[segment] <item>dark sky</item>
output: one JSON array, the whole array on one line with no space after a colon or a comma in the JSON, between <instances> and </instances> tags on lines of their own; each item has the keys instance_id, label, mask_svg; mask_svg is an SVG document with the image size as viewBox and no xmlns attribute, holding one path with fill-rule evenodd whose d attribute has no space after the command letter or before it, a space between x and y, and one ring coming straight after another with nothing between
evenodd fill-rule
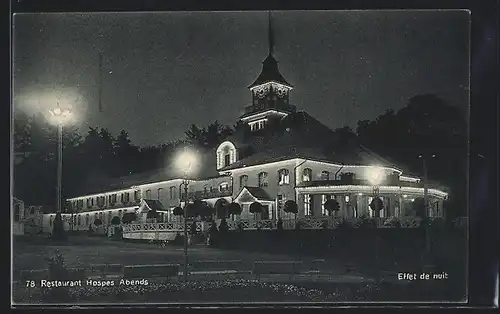
<instances>
[{"instance_id":1,"label":"dark sky","mask_svg":"<svg viewBox=\"0 0 500 314\"><path fill-rule=\"evenodd\" d=\"M58 101L72 106L76 114L74 123L84 128L86 124L107 128L115 134L124 129L128 131L133 142L141 146L163 143L181 137L190 124L206 125L216 119L225 124L234 124L245 106L250 104L251 94L247 87L260 73L261 63L268 53L268 12L177 12L162 13L21 14L14 17L14 109L31 112L46 110ZM405 105L410 97L420 93L435 93L453 105L466 108L468 104L469 56L469 13L465 11L290 11L272 13L275 38L275 52L282 74L294 87L290 101L333 129L347 125L354 127L359 119L372 119L390 108L397 110ZM98 111L98 51L103 53L102 99L104 112Z\"/></svg>"}]
</instances>

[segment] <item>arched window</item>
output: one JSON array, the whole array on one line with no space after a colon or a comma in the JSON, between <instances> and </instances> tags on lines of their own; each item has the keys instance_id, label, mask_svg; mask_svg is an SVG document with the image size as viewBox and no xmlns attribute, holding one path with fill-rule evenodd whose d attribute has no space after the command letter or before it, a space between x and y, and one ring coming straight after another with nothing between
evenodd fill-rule
<instances>
[{"instance_id":1,"label":"arched window","mask_svg":"<svg viewBox=\"0 0 500 314\"><path fill-rule=\"evenodd\" d=\"M90 220L89 214L86 214L86 223L84 224L89 225L89 218Z\"/></svg>"},{"instance_id":2,"label":"arched window","mask_svg":"<svg viewBox=\"0 0 500 314\"><path fill-rule=\"evenodd\" d=\"M268 185L268 174L266 172L262 172L258 174L258 186L261 187L267 187Z\"/></svg>"},{"instance_id":3,"label":"arched window","mask_svg":"<svg viewBox=\"0 0 500 314\"><path fill-rule=\"evenodd\" d=\"M145 199L151 199L151 190L149 189L145 191Z\"/></svg>"},{"instance_id":4,"label":"arched window","mask_svg":"<svg viewBox=\"0 0 500 314\"><path fill-rule=\"evenodd\" d=\"M171 200L176 198L176 193L177 195L176 188L177 187L173 186L171 187L170 188L170 195L169 195Z\"/></svg>"},{"instance_id":5,"label":"arched window","mask_svg":"<svg viewBox=\"0 0 500 314\"><path fill-rule=\"evenodd\" d=\"M80 226L81 224L81 215L77 215L77 225Z\"/></svg>"},{"instance_id":6,"label":"arched window","mask_svg":"<svg viewBox=\"0 0 500 314\"><path fill-rule=\"evenodd\" d=\"M217 149L217 169L223 168L228 166L235 162L236 162L236 149L235 145L231 142L230 141L226 141L222 143L221 143Z\"/></svg>"},{"instance_id":7,"label":"arched window","mask_svg":"<svg viewBox=\"0 0 500 314\"><path fill-rule=\"evenodd\" d=\"M312 179L312 170L309 168L305 168L303 171L303 180L304 182L311 181Z\"/></svg>"},{"instance_id":8,"label":"arched window","mask_svg":"<svg viewBox=\"0 0 500 314\"><path fill-rule=\"evenodd\" d=\"M281 185L285 185L290 183L289 172L289 170L287 169L282 169L278 171L278 184Z\"/></svg>"},{"instance_id":9,"label":"arched window","mask_svg":"<svg viewBox=\"0 0 500 314\"><path fill-rule=\"evenodd\" d=\"M140 199L140 191L136 190L134 192L134 201L139 201Z\"/></svg>"},{"instance_id":10,"label":"arched window","mask_svg":"<svg viewBox=\"0 0 500 314\"><path fill-rule=\"evenodd\" d=\"M321 180L329 180L330 176L330 172L328 171L322 171L321 174Z\"/></svg>"},{"instance_id":11,"label":"arched window","mask_svg":"<svg viewBox=\"0 0 500 314\"><path fill-rule=\"evenodd\" d=\"M163 199L163 191L164 189L162 188L158 188L157 193L157 199L159 200Z\"/></svg>"},{"instance_id":12,"label":"arched window","mask_svg":"<svg viewBox=\"0 0 500 314\"><path fill-rule=\"evenodd\" d=\"M239 179L239 186L241 190L244 186L248 185L248 176L246 175L241 175Z\"/></svg>"}]
</instances>

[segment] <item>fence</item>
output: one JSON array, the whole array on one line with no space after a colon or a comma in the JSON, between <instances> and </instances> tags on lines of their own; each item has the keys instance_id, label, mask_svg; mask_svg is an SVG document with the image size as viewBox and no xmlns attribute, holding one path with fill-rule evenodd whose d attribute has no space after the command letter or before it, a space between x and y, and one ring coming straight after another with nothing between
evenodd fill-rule
<instances>
[{"instance_id":1,"label":"fence","mask_svg":"<svg viewBox=\"0 0 500 314\"><path fill-rule=\"evenodd\" d=\"M351 226L350 227L357 228L363 225L364 220L361 218L346 218L329 216L327 217L303 217L295 219L287 219L283 220L283 229L288 230L296 228L298 222L301 229L335 229L344 224ZM168 222L166 223L151 223L127 224L123 225L123 233L146 232L184 232L184 222ZM414 217L389 217L385 218L370 218L376 228L416 228L420 227L421 219ZM236 230L240 229L247 230L273 230L277 229L277 220L263 220L241 219L239 220L226 220L229 230ZM208 231L210 224L209 222L198 221L196 224L196 231L201 232ZM461 217L452 222L455 227L463 228L467 226L467 217ZM444 222L443 218L430 218L430 223L439 222ZM190 222L187 227L189 232L192 226ZM216 219L216 223L220 226L220 219Z\"/></svg>"}]
</instances>

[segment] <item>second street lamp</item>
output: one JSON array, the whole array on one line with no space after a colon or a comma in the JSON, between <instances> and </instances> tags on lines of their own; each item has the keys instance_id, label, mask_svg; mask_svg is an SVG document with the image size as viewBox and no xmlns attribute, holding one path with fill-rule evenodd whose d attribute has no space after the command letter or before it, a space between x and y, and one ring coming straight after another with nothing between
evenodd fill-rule
<instances>
[{"instance_id":1,"label":"second street lamp","mask_svg":"<svg viewBox=\"0 0 500 314\"><path fill-rule=\"evenodd\" d=\"M187 221L188 215L187 211L188 207L188 192L189 178L193 173L196 169L197 158L195 153L189 150L185 149L178 156L176 160L176 165L181 172L183 176L184 194L184 210L183 214L184 218L184 267L184 281L187 282L188 278L188 238Z\"/></svg>"},{"instance_id":2,"label":"second street lamp","mask_svg":"<svg viewBox=\"0 0 500 314\"><path fill-rule=\"evenodd\" d=\"M63 146L62 136L63 130L63 126L68 120L72 113L70 109L66 108L60 108L59 105L56 108L49 110L54 122L57 126L58 143L57 154L57 190L56 209L58 213L62 213L62 160L63 156L62 152Z\"/></svg>"}]
</instances>

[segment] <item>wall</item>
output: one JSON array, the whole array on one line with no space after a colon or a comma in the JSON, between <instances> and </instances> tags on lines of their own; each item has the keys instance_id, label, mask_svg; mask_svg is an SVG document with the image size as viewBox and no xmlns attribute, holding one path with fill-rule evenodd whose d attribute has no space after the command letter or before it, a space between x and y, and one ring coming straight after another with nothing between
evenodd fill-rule
<instances>
[{"instance_id":1,"label":"wall","mask_svg":"<svg viewBox=\"0 0 500 314\"><path fill-rule=\"evenodd\" d=\"M276 199L277 195L280 194L284 195L288 199L295 199L294 184L293 185L294 179L293 169L296 165L296 161L286 161L282 162L272 163L266 165L262 165L243 168L232 170L231 173L234 178L234 186L233 197L237 196L241 190L239 183L239 179L241 175L247 175L248 179L247 186L258 187L258 174L261 172L268 172L268 186L263 188L272 199ZM288 169L290 178L289 183L291 184L279 186L278 183L278 171L281 169Z\"/></svg>"}]
</instances>

